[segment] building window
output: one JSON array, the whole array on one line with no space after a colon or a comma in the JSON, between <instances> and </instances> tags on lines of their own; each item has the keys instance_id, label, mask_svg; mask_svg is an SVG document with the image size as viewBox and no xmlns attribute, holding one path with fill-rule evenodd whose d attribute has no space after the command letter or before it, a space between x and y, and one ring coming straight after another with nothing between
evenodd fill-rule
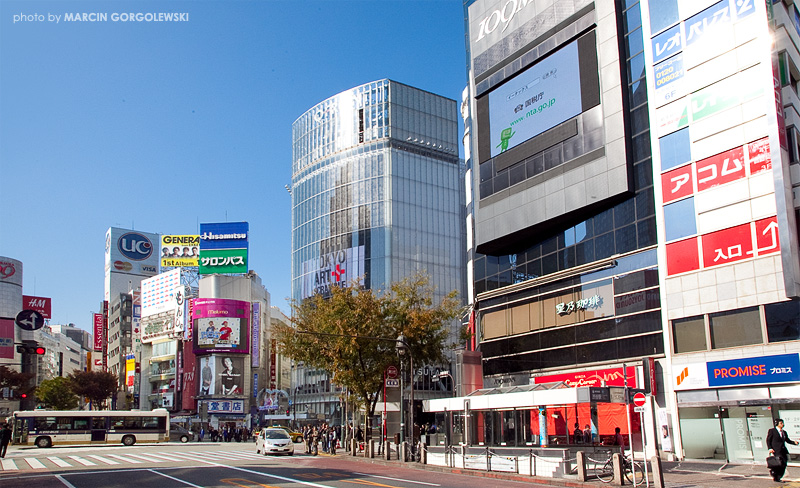
<instances>
[{"instance_id":1,"label":"building window","mask_svg":"<svg viewBox=\"0 0 800 488\"><path fill-rule=\"evenodd\" d=\"M768 342L779 342L795 340L800 340L800 301L795 300L771 304L764 306L766 319Z\"/></svg>"},{"instance_id":2,"label":"building window","mask_svg":"<svg viewBox=\"0 0 800 488\"><path fill-rule=\"evenodd\" d=\"M673 241L697 234L694 204L694 197L690 197L664 206L665 235L666 241Z\"/></svg>"},{"instance_id":3,"label":"building window","mask_svg":"<svg viewBox=\"0 0 800 488\"><path fill-rule=\"evenodd\" d=\"M752 308L741 309L733 311L710 314L709 318L711 335L711 343L713 349L759 344L763 343L761 328L761 322L759 312L757 307L750 307Z\"/></svg>"},{"instance_id":4,"label":"building window","mask_svg":"<svg viewBox=\"0 0 800 488\"><path fill-rule=\"evenodd\" d=\"M649 8L651 31L656 33L679 21L679 12L677 2L677 0L660 0L649 2Z\"/></svg>"},{"instance_id":5,"label":"building window","mask_svg":"<svg viewBox=\"0 0 800 488\"><path fill-rule=\"evenodd\" d=\"M661 172L670 169L691 161L689 129L685 128L663 137L659 139L659 145L661 157Z\"/></svg>"},{"instance_id":6,"label":"building window","mask_svg":"<svg viewBox=\"0 0 800 488\"><path fill-rule=\"evenodd\" d=\"M675 353L682 353L707 350L706 336L705 331L705 325L703 316L696 316L672 321L673 335L673 344Z\"/></svg>"}]
</instances>

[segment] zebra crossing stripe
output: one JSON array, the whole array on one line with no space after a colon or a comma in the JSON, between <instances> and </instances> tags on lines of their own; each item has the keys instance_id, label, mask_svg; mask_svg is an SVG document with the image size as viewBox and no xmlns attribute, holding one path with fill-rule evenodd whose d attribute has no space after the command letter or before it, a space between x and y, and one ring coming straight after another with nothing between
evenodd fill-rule
<instances>
[{"instance_id":1,"label":"zebra crossing stripe","mask_svg":"<svg viewBox=\"0 0 800 488\"><path fill-rule=\"evenodd\" d=\"M181 459L169 456L163 454L151 453L147 453L147 455L152 456L157 458L161 458L165 460L172 461L181 461Z\"/></svg>"},{"instance_id":2,"label":"zebra crossing stripe","mask_svg":"<svg viewBox=\"0 0 800 488\"><path fill-rule=\"evenodd\" d=\"M14 470L18 470L19 469L13 459L0 459L0 464L2 465L2 469L5 471Z\"/></svg>"},{"instance_id":3,"label":"zebra crossing stripe","mask_svg":"<svg viewBox=\"0 0 800 488\"><path fill-rule=\"evenodd\" d=\"M103 463L110 465L116 465L120 464L119 462L111 460L101 456L97 455L88 455L87 457L95 459Z\"/></svg>"},{"instance_id":4,"label":"zebra crossing stripe","mask_svg":"<svg viewBox=\"0 0 800 488\"><path fill-rule=\"evenodd\" d=\"M164 462L164 460L162 459L157 459L145 456L146 455L136 454L130 454L130 453L125 455L136 458L144 460L144 461L157 463L158 462Z\"/></svg>"},{"instance_id":5,"label":"zebra crossing stripe","mask_svg":"<svg viewBox=\"0 0 800 488\"><path fill-rule=\"evenodd\" d=\"M57 457L48 457L47 459L58 466L59 467L72 467L72 465L65 461Z\"/></svg>"},{"instance_id":6,"label":"zebra crossing stripe","mask_svg":"<svg viewBox=\"0 0 800 488\"><path fill-rule=\"evenodd\" d=\"M138 464L143 462L141 461L126 457L124 456L111 454L107 456L113 458L126 462L134 464Z\"/></svg>"},{"instance_id":7,"label":"zebra crossing stripe","mask_svg":"<svg viewBox=\"0 0 800 488\"><path fill-rule=\"evenodd\" d=\"M194 454L200 456L205 459L212 459L231 460L235 460L239 459L239 458L230 454L217 452L192 452L189 454Z\"/></svg>"},{"instance_id":8,"label":"zebra crossing stripe","mask_svg":"<svg viewBox=\"0 0 800 488\"><path fill-rule=\"evenodd\" d=\"M83 458L79 456L67 456L71 459L72 459L85 466L96 466L97 464L93 462Z\"/></svg>"},{"instance_id":9,"label":"zebra crossing stripe","mask_svg":"<svg viewBox=\"0 0 800 488\"><path fill-rule=\"evenodd\" d=\"M47 467L37 459L35 458L23 458L28 464L32 469L43 469Z\"/></svg>"}]
</instances>

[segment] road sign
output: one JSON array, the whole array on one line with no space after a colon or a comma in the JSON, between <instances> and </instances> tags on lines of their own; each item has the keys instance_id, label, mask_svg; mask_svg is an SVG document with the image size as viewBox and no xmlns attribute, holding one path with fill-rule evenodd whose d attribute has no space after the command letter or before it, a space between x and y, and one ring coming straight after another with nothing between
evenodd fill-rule
<instances>
[{"instance_id":1,"label":"road sign","mask_svg":"<svg viewBox=\"0 0 800 488\"><path fill-rule=\"evenodd\" d=\"M23 310L17 314L15 321L17 326L24 330L31 331L41 329L44 325L44 317L40 312L32 310Z\"/></svg>"},{"instance_id":2,"label":"road sign","mask_svg":"<svg viewBox=\"0 0 800 488\"><path fill-rule=\"evenodd\" d=\"M643 407L645 404L646 400L646 396L645 394L640 392L641 393L636 393L633 397L633 402L636 408L637 407Z\"/></svg>"},{"instance_id":3,"label":"road sign","mask_svg":"<svg viewBox=\"0 0 800 488\"><path fill-rule=\"evenodd\" d=\"M399 379L387 379L386 382L386 387L392 388L393 387L399 387Z\"/></svg>"},{"instance_id":4,"label":"road sign","mask_svg":"<svg viewBox=\"0 0 800 488\"><path fill-rule=\"evenodd\" d=\"M645 413L645 408L644 406L638 407L640 406L636 406L635 408L634 406L634 412L637 413Z\"/></svg>"},{"instance_id":5,"label":"road sign","mask_svg":"<svg viewBox=\"0 0 800 488\"><path fill-rule=\"evenodd\" d=\"M394 366L389 366L386 371L387 377L392 379L397 377L398 371L396 367Z\"/></svg>"}]
</instances>

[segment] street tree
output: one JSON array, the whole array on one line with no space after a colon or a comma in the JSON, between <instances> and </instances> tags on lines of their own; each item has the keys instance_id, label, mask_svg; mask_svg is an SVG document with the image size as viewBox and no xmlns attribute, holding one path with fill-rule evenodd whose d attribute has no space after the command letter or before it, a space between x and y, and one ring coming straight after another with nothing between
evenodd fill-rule
<instances>
[{"instance_id":1,"label":"street tree","mask_svg":"<svg viewBox=\"0 0 800 488\"><path fill-rule=\"evenodd\" d=\"M84 397L90 401L90 408L102 409L107 399L117 391L117 377L112 373L104 371L75 371L68 376L72 391L76 394Z\"/></svg>"},{"instance_id":2,"label":"street tree","mask_svg":"<svg viewBox=\"0 0 800 488\"><path fill-rule=\"evenodd\" d=\"M331 287L329 296L315 295L301 301L292 302L292 325L279 325L274 331L284 354L296 361L301 361L308 367L324 369L331 374L333 382L346 388L357 405L366 409L369 418L373 415L384 381L384 371L391 365L398 364L394 339L403 334L417 365L443 361L448 346L449 326L460 310L456 291L451 292L439 303L434 303L434 291L425 275L419 274L392 285L388 293L379 294L370 289L363 289L355 282L339 287Z\"/></svg>"},{"instance_id":3,"label":"street tree","mask_svg":"<svg viewBox=\"0 0 800 488\"><path fill-rule=\"evenodd\" d=\"M29 395L33 394L35 387L31 381L34 376L32 373L22 373L2 365L0 365L0 389L7 388L10 390L13 398L20 398L24 395Z\"/></svg>"},{"instance_id":4,"label":"street tree","mask_svg":"<svg viewBox=\"0 0 800 488\"><path fill-rule=\"evenodd\" d=\"M59 376L49 380L44 380L36 390L36 397L39 403L43 404L45 408L57 410L67 410L78 408L79 398L72 389L70 380L68 378Z\"/></svg>"}]
</instances>

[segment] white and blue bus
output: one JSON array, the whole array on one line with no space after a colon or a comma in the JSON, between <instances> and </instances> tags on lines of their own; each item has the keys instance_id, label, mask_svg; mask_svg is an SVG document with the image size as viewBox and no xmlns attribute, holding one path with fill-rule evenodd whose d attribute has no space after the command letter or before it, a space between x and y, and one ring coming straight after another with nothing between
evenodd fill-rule
<instances>
[{"instance_id":1,"label":"white and blue bus","mask_svg":"<svg viewBox=\"0 0 800 488\"><path fill-rule=\"evenodd\" d=\"M101 444L120 443L130 446L136 443L152 443L169 441L170 419L169 412L165 409L157 409L150 411L64 411L46 410L18 411L13 413L13 436L15 443L31 445L43 448L59 445L86 444Z\"/></svg>"}]
</instances>

